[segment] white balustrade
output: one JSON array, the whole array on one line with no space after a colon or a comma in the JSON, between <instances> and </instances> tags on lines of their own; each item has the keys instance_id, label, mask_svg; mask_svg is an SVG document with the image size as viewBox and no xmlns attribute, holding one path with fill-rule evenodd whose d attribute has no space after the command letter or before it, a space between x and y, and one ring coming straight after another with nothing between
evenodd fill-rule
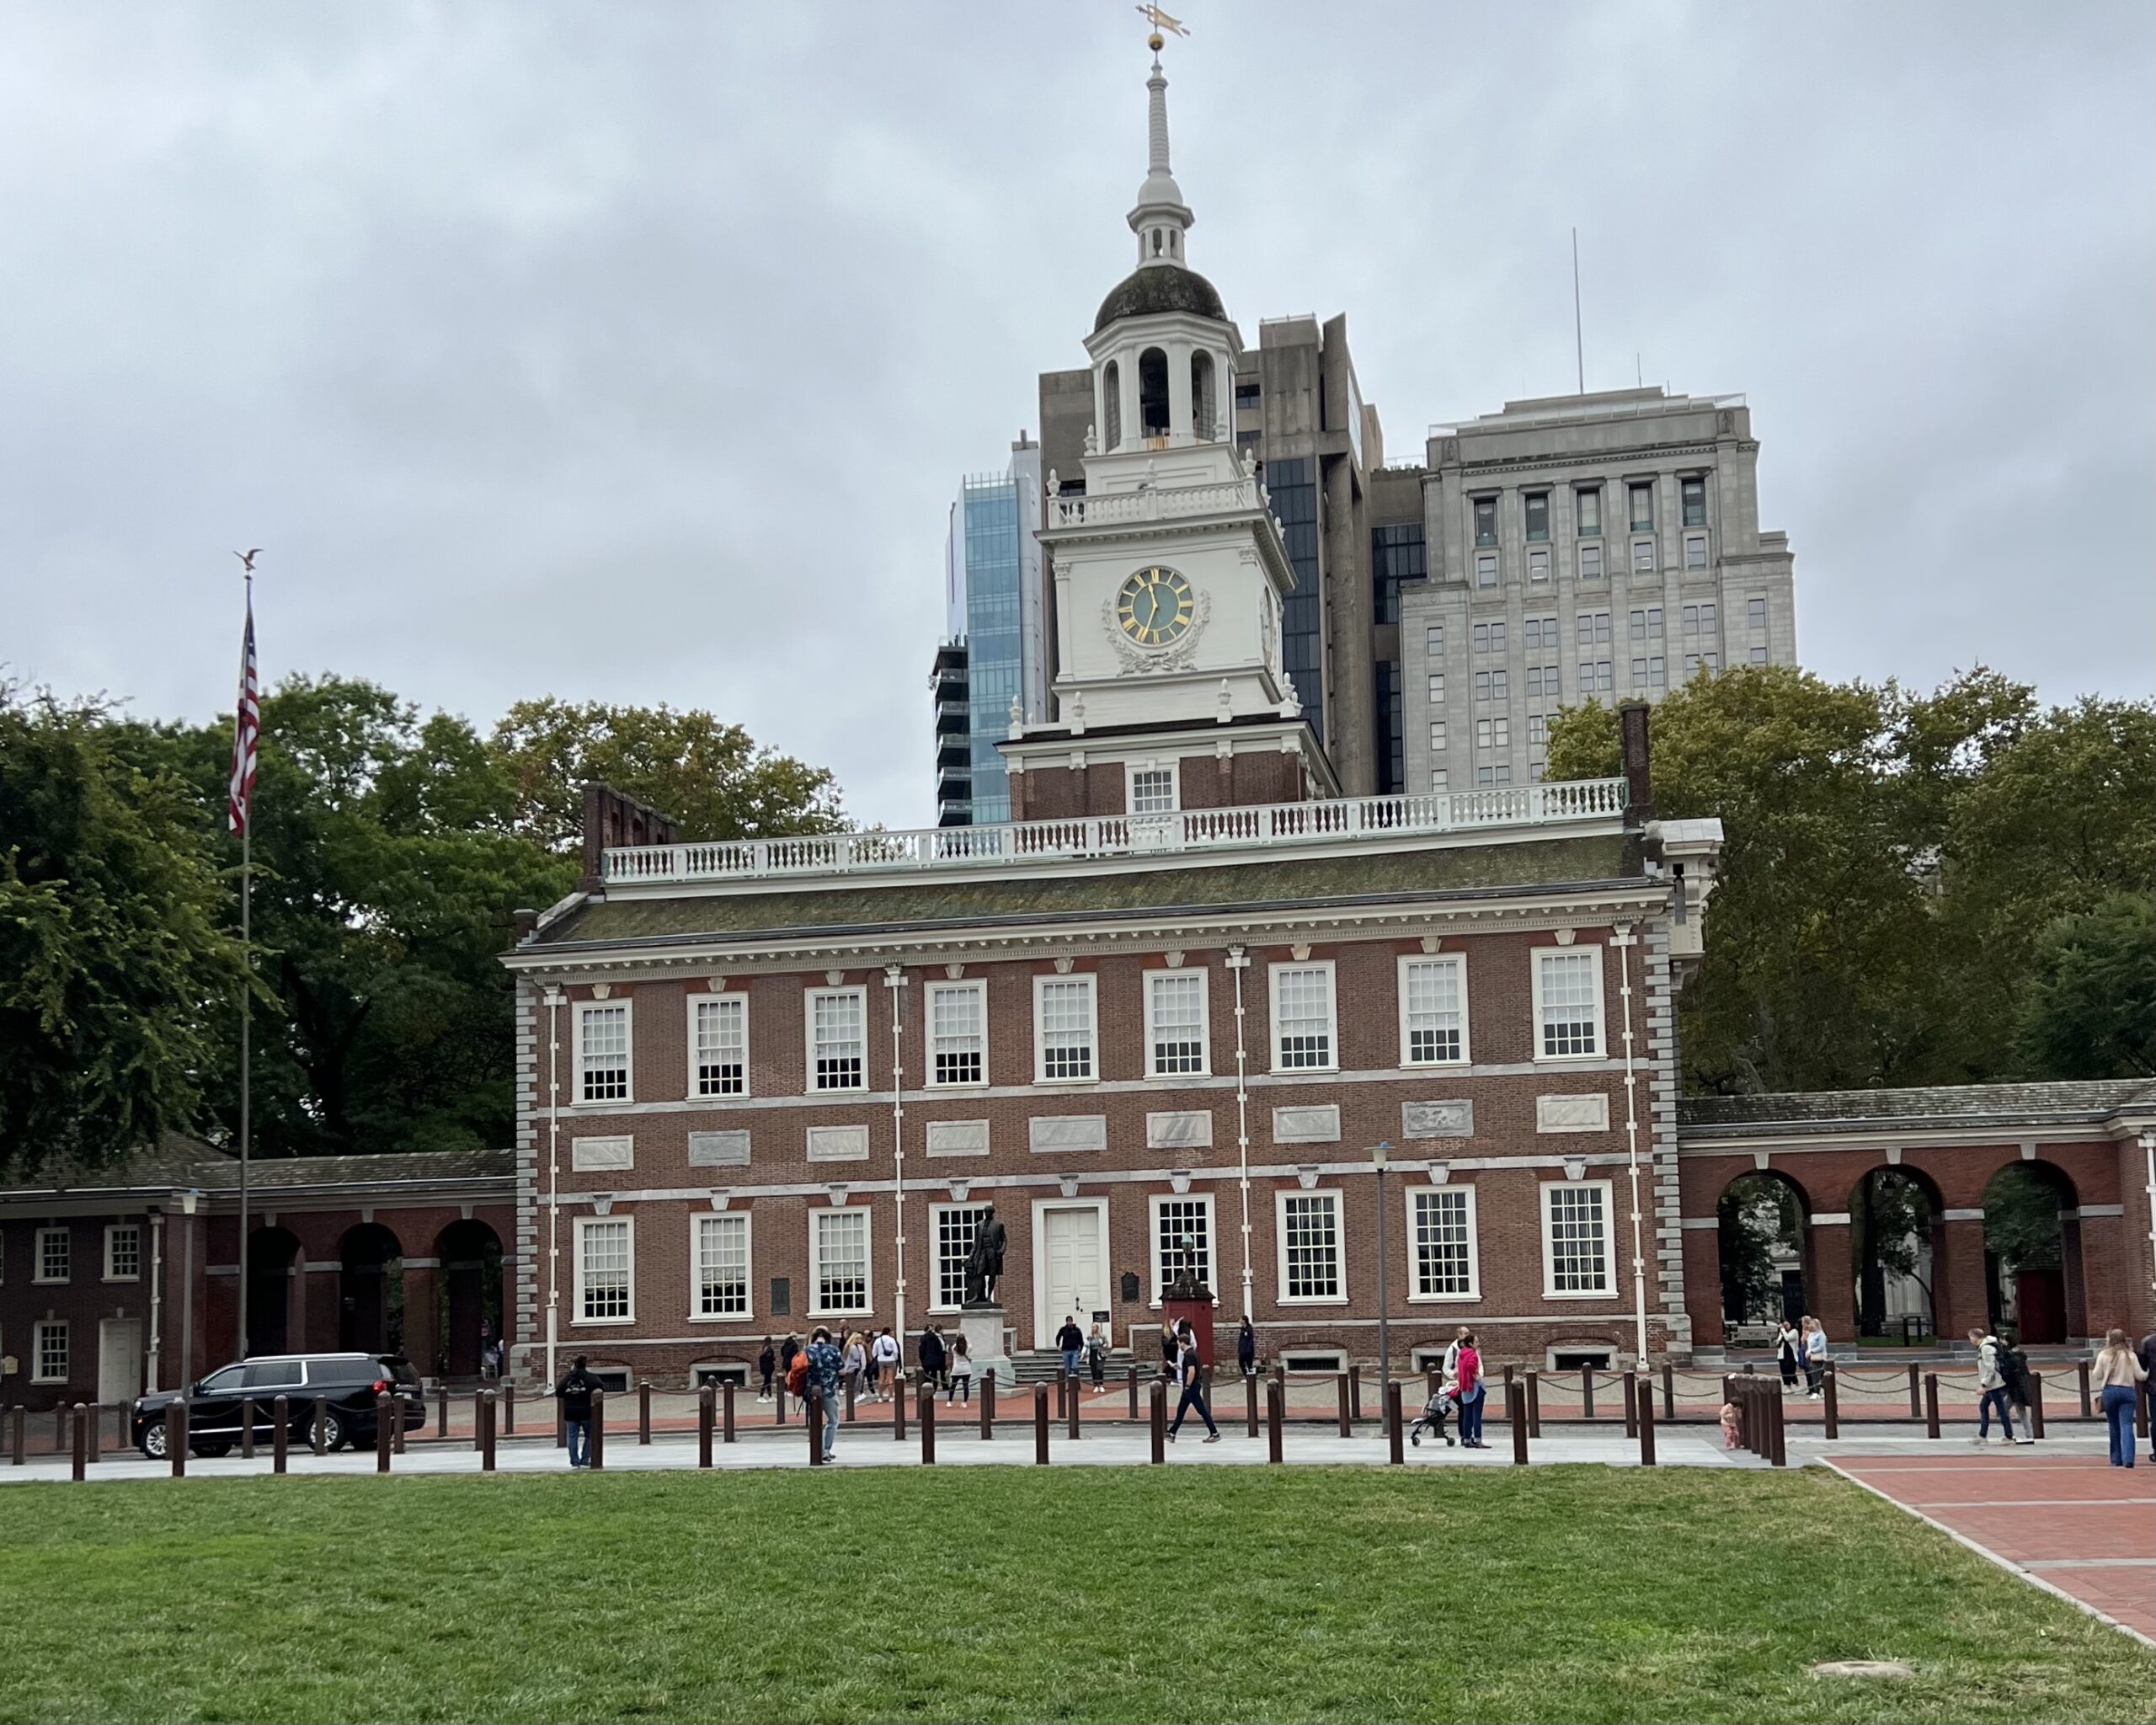
<instances>
[{"instance_id":1,"label":"white balustrade","mask_svg":"<svg viewBox=\"0 0 2156 1725\"><path fill-rule=\"evenodd\" d=\"M1047 526L1055 528L1123 524L1244 510L1255 510L1261 507L1257 481L1245 480L1183 487L1172 487L1048 499Z\"/></svg>"}]
</instances>

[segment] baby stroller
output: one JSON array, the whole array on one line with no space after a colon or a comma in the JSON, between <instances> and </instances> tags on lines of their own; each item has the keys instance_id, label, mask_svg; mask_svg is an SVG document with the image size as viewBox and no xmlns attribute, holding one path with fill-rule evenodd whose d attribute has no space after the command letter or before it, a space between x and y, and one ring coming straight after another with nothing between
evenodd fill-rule
<instances>
[{"instance_id":1,"label":"baby stroller","mask_svg":"<svg viewBox=\"0 0 2156 1725\"><path fill-rule=\"evenodd\" d=\"M1458 1402L1454 1386L1447 1382L1428 1401L1421 1413L1409 1427L1408 1434L1411 1443L1418 1447L1426 1429L1444 1439L1448 1447L1454 1447L1455 1439L1446 1432L1446 1420L1457 1411Z\"/></svg>"}]
</instances>

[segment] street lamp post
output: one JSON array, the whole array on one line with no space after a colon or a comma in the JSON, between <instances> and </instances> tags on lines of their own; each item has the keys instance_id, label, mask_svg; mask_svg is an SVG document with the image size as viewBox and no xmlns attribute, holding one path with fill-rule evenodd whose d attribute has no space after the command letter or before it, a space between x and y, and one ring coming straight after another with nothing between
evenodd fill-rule
<instances>
[{"instance_id":1,"label":"street lamp post","mask_svg":"<svg viewBox=\"0 0 2156 1725\"><path fill-rule=\"evenodd\" d=\"M1390 1382L1388 1234L1384 1179L1389 1160L1390 1144L1388 1140L1373 1147L1372 1155L1375 1175L1378 1216L1379 1343L1380 1373L1379 1392L1382 1408Z\"/></svg>"}]
</instances>

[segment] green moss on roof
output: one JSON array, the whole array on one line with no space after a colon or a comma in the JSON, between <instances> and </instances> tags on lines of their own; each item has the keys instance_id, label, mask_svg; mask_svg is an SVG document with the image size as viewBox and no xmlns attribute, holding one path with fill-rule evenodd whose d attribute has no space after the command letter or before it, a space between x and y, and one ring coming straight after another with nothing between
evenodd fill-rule
<instances>
[{"instance_id":1,"label":"green moss on roof","mask_svg":"<svg viewBox=\"0 0 2156 1725\"><path fill-rule=\"evenodd\" d=\"M1046 918L1209 911L1241 907L1554 885L1636 877L1641 872L1631 840L1614 835L1506 844L1419 848L1385 854L990 879L945 877L931 881L747 893L627 897L590 901L544 932L533 944L546 947L726 935L787 936L798 932L952 923L1032 922Z\"/></svg>"}]
</instances>

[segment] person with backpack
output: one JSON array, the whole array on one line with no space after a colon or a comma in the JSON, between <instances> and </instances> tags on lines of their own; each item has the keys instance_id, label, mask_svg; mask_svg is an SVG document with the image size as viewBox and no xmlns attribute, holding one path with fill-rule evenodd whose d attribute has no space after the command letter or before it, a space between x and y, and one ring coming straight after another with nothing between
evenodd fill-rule
<instances>
[{"instance_id":1,"label":"person with backpack","mask_svg":"<svg viewBox=\"0 0 2156 1725\"><path fill-rule=\"evenodd\" d=\"M756 1399L760 1402L768 1402L771 1398L776 1367L776 1358L773 1338L768 1335L763 1338L756 1362L759 1387Z\"/></svg>"},{"instance_id":2,"label":"person with backpack","mask_svg":"<svg viewBox=\"0 0 2156 1725\"><path fill-rule=\"evenodd\" d=\"M827 1463L834 1461L840 1409L839 1375L842 1356L828 1328L819 1325L812 1333L812 1339L803 1358L807 1381L805 1388L820 1400L823 1422L822 1460ZM815 1417L813 1407L808 1417Z\"/></svg>"},{"instance_id":3,"label":"person with backpack","mask_svg":"<svg viewBox=\"0 0 2156 1725\"><path fill-rule=\"evenodd\" d=\"M782 1384L790 1382L792 1365L802 1351L801 1344L796 1333L790 1332L779 1348L777 1361L778 1369Z\"/></svg>"},{"instance_id":4,"label":"person with backpack","mask_svg":"<svg viewBox=\"0 0 2156 1725\"><path fill-rule=\"evenodd\" d=\"M805 1406L809 1386L810 1365L807 1348L798 1348L785 1370L783 1380L783 1393L794 1398L797 1402Z\"/></svg>"},{"instance_id":5,"label":"person with backpack","mask_svg":"<svg viewBox=\"0 0 2156 1725\"><path fill-rule=\"evenodd\" d=\"M918 1344L918 1358L926 1386L931 1395L942 1386L947 1363L947 1352L945 1342L939 1331L932 1325L924 1329Z\"/></svg>"},{"instance_id":6,"label":"person with backpack","mask_svg":"<svg viewBox=\"0 0 2156 1725\"><path fill-rule=\"evenodd\" d=\"M900 1350L888 1326L878 1332L871 1347L868 1375L872 1397L880 1383L883 1386L881 1399L893 1401L899 1388L899 1380Z\"/></svg>"},{"instance_id":7,"label":"person with backpack","mask_svg":"<svg viewBox=\"0 0 2156 1725\"><path fill-rule=\"evenodd\" d=\"M1238 1370L1241 1375L1247 1377L1255 1375L1257 1351L1253 1326L1250 1318L1246 1316L1241 1320L1237 1338L1236 1350Z\"/></svg>"},{"instance_id":8,"label":"person with backpack","mask_svg":"<svg viewBox=\"0 0 2156 1725\"><path fill-rule=\"evenodd\" d=\"M1209 1444L1219 1441L1220 1434L1209 1409L1203 1386L1203 1371L1193 1329L1187 1320L1180 1320L1174 1329L1179 1349L1176 1370L1182 1387L1175 1415L1165 1434L1168 1441L1174 1442L1186 1413L1194 1408L1206 1426L1209 1435L1203 1442Z\"/></svg>"},{"instance_id":9,"label":"person with backpack","mask_svg":"<svg viewBox=\"0 0 2156 1725\"><path fill-rule=\"evenodd\" d=\"M2034 1391L2025 1355L2009 1335L1998 1338L1997 1361L2009 1405L2019 1416L2014 1442L2019 1445L2031 1445L2035 1442L2034 1421L2030 1410Z\"/></svg>"},{"instance_id":10,"label":"person with backpack","mask_svg":"<svg viewBox=\"0 0 2156 1725\"><path fill-rule=\"evenodd\" d=\"M1991 1412L1996 1407L2003 1428L1999 1443L2011 1445L2015 1435L2007 1386L1999 1363L2000 1344L1995 1336L1982 1329L1971 1329L1968 1338L1977 1350L1979 1397L1979 1430L1972 1441L1979 1447L1988 1443Z\"/></svg>"},{"instance_id":11,"label":"person with backpack","mask_svg":"<svg viewBox=\"0 0 2156 1725\"><path fill-rule=\"evenodd\" d=\"M586 1369L586 1357L579 1354L555 1389L566 1433L568 1466L574 1470L589 1467L593 1392L601 1386Z\"/></svg>"}]
</instances>

